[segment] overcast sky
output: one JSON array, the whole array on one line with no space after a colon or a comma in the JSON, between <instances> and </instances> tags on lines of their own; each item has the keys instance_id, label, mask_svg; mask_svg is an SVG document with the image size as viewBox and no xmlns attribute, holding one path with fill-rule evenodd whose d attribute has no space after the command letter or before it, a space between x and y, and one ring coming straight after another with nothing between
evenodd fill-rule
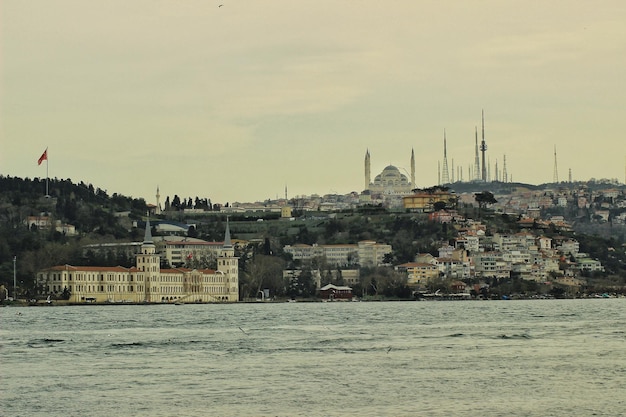
<instances>
[{"instance_id":1,"label":"overcast sky","mask_svg":"<svg viewBox=\"0 0 626 417\"><path fill-rule=\"evenodd\" d=\"M516 181L538 184L552 181L556 146L559 180L567 180L571 168L573 179L615 178L624 183L626 160L626 4L625 0L598 1L486 1L197 0L5 0L1 2L1 107L0 174L27 178L46 177L46 165L37 166L37 159L48 147L49 177L89 183L108 191L153 201L157 185L162 196L205 197L220 203L283 197L287 186L289 195L360 192L364 187L364 154L369 148L373 177L389 164L410 172L410 149L415 149L418 187L436 185L446 129L449 165L462 166L464 180L474 160L475 128L481 129L481 110L485 111L485 137L492 166L506 158L508 174Z\"/></svg>"}]
</instances>

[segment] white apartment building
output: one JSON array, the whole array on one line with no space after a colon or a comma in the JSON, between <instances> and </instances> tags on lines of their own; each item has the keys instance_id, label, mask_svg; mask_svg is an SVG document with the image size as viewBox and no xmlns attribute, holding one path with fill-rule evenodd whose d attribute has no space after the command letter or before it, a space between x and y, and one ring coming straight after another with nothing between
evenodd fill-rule
<instances>
[{"instance_id":1,"label":"white apartment building","mask_svg":"<svg viewBox=\"0 0 626 417\"><path fill-rule=\"evenodd\" d=\"M473 257L475 268L475 272L477 277L509 278L511 269L510 264L503 260L501 252L484 252Z\"/></svg>"},{"instance_id":2,"label":"white apartment building","mask_svg":"<svg viewBox=\"0 0 626 417\"><path fill-rule=\"evenodd\" d=\"M571 239L573 240L567 240L562 242L560 246L558 248L562 253L566 255L571 255L569 254L576 256L579 252L580 248L579 243L578 241Z\"/></svg>"},{"instance_id":3,"label":"white apartment building","mask_svg":"<svg viewBox=\"0 0 626 417\"><path fill-rule=\"evenodd\" d=\"M362 241L357 244L327 245L320 245L316 244L310 245L303 244L287 245L283 248L284 252L292 255L293 260L307 261L316 258L325 258L328 264L336 266L351 266L355 265L364 266L378 266L383 264L384 256L392 251L391 245L379 244L374 241Z\"/></svg>"}]
</instances>

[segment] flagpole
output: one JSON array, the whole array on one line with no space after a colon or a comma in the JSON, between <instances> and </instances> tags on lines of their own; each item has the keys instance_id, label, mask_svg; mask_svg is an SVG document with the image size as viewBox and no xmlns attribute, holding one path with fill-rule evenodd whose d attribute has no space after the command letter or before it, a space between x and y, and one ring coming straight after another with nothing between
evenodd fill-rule
<instances>
[{"instance_id":1,"label":"flagpole","mask_svg":"<svg viewBox=\"0 0 626 417\"><path fill-rule=\"evenodd\" d=\"M48 168L49 160L47 156L47 147L46 149L46 197L49 197L49 184L48 186L49 181Z\"/></svg>"}]
</instances>

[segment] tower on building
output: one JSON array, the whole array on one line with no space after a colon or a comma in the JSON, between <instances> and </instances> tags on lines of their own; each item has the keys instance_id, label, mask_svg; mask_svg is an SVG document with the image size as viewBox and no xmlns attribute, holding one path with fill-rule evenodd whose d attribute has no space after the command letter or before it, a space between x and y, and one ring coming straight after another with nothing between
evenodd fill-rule
<instances>
[{"instance_id":1,"label":"tower on building","mask_svg":"<svg viewBox=\"0 0 626 417\"><path fill-rule=\"evenodd\" d=\"M140 251L136 258L136 264L137 268L143 275L142 280L144 291L144 301L149 302L156 301L152 299L152 294L153 288L156 284L160 273L160 256L156 252L156 247L153 241L149 219L149 217L146 222L144 237Z\"/></svg>"},{"instance_id":2,"label":"tower on building","mask_svg":"<svg viewBox=\"0 0 626 417\"><path fill-rule=\"evenodd\" d=\"M226 277L225 283L227 287L228 296L228 301L237 301L239 298L238 262L239 257L235 257L234 247L232 243L229 225L229 219L227 217L224 241L222 249L217 259L217 271Z\"/></svg>"}]
</instances>

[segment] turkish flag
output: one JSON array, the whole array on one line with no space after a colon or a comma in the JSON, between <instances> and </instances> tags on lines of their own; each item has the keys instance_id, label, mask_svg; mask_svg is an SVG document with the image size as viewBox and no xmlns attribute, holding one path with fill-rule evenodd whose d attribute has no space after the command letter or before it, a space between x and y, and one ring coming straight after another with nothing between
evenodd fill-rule
<instances>
[{"instance_id":1,"label":"turkish flag","mask_svg":"<svg viewBox=\"0 0 626 417\"><path fill-rule=\"evenodd\" d=\"M38 165L42 165L41 164L43 161L48 159L47 154L47 147L46 149L43 154L42 154L38 160Z\"/></svg>"}]
</instances>

